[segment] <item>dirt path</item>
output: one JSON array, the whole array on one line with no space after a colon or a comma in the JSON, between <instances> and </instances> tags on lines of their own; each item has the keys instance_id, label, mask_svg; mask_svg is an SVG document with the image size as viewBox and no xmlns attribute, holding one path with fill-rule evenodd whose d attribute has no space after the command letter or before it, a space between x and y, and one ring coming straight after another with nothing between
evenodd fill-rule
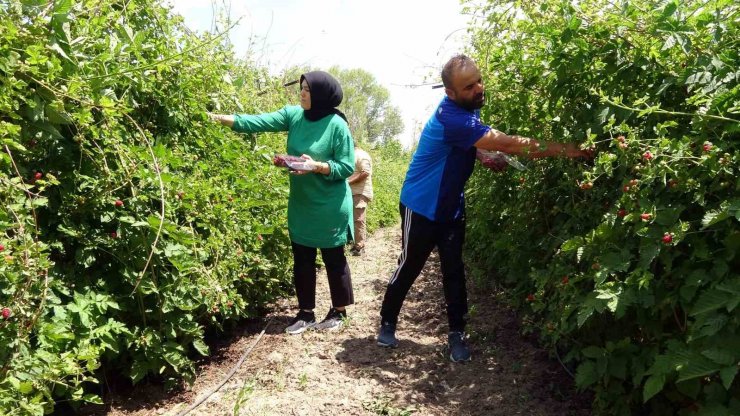
<instances>
[{"instance_id":1,"label":"dirt path","mask_svg":"<svg viewBox=\"0 0 740 416\"><path fill-rule=\"evenodd\" d=\"M175 415L213 388L229 371L269 321L266 333L230 381L190 415L406 415L589 415L589 399L575 394L572 381L559 364L548 358L546 353L520 336L515 316L496 302L497 294L469 286L471 309L469 329L473 361L465 364L449 363L445 349L447 326L437 257L435 253L407 297L400 319L398 333L400 347L394 350L383 349L375 345L378 314L386 282L395 267L400 243L400 229L396 227L379 231L371 237L363 257L350 257L356 304L349 309L350 321L342 331L330 333L309 332L295 336L285 335L283 330L295 312L295 299L287 299L276 305L267 319L247 325L241 334L225 342L198 370L199 375L191 389L167 396L158 385L136 387L129 398L111 398L107 414L116 416ZM317 294L317 319L329 309L329 298L325 275L320 273Z\"/></svg>"}]
</instances>

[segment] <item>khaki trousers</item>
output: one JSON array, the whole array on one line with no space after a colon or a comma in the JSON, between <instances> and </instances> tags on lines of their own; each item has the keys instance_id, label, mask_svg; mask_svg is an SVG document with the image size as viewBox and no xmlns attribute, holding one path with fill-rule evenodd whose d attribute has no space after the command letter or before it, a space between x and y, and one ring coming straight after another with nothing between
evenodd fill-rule
<instances>
[{"instance_id":1,"label":"khaki trousers","mask_svg":"<svg viewBox=\"0 0 740 416\"><path fill-rule=\"evenodd\" d=\"M369 200L366 196L359 195L353 195L353 208L354 224L355 238L354 247L358 249L364 248L366 236L366 211Z\"/></svg>"}]
</instances>

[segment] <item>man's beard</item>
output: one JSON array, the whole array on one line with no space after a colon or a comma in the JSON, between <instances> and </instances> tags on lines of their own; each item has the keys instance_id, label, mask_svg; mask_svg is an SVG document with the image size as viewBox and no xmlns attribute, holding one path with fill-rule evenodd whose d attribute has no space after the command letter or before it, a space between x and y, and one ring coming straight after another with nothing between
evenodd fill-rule
<instances>
[{"instance_id":1,"label":"man's beard","mask_svg":"<svg viewBox=\"0 0 740 416\"><path fill-rule=\"evenodd\" d=\"M466 101L459 103L460 106L470 111L473 111L482 108L485 102L483 93L481 94L468 101Z\"/></svg>"}]
</instances>

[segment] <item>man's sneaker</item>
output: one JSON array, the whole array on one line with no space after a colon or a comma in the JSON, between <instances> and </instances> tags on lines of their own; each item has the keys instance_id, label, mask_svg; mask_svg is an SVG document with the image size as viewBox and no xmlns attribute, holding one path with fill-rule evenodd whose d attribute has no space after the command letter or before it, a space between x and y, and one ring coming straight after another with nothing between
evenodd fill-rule
<instances>
[{"instance_id":1,"label":"man's sneaker","mask_svg":"<svg viewBox=\"0 0 740 416\"><path fill-rule=\"evenodd\" d=\"M320 330L332 331L339 330L343 326L344 320L347 316L345 311L339 311L332 307L323 321L315 325L313 329Z\"/></svg>"},{"instance_id":2,"label":"man's sneaker","mask_svg":"<svg viewBox=\"0 0 740 416\"><path fill-rule=\"evenodd\" d=\"M396 348L398 345L398 341L395 335L396 325L384 321L381 325L377 338L377 344L382 347Z\"/></svg>"},{"instance_id":3,"label":"man's sneaker","mask_svg":"<svg viewBox=\"0 0 740 416\"><path fill-rule=\"evenodd\" d=\"M449 332L448 337L448 346L450 354L449 357L452 362L456 362L471 361L471 355L469 350L466 344L464 332Z\"/></svg>"},{"instance_id":4,"label":"man's sneaker","mask_svg":"<svg viewBox=\"0 0 740 416\"><path fill-rule=\"evenodd\" d=\"M285 330L286 333L296 335L294 334L299 334L311 328L316 325L315 316L313 312L307 312L302 310L298 312L298 313L291 323Z\"/></svg>"}]
</instances>

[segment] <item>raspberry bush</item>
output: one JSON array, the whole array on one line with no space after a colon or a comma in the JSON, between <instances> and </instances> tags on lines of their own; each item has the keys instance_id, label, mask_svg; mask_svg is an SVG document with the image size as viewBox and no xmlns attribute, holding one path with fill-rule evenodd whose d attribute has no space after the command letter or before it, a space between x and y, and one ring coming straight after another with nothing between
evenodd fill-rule
<instances>
[{"instance_id":1,"label":"raspberry bush","mask_svg":"<svg viewBox=\"0 0 740 416\"><path fill-rule=\"evenodd\" d=\"M51 412L56 400L100 402L98 380L103 370L123 373L136 382L147 376L171 383L194 376L193 356L208 353L203 332L254 314L289 287L289 247L284 217L287 200L287 175L271 166L271 155L284 149L284 136L240 137L206 120L205 110L256 112L274 110L288 101L278 83L253 64L235 59L224 34L195 36L160 5L142 1L11 1L0 4L0 202L5 209L0 210L0 308L0 414L42 414ZM257 95L257 86L267 84L267 94Z\"/></svg>"},{"instance_id":2,"label":"raspberry bush","mask_svg":"<svg viewBox=\"0 0 740 416\"><path fill-rule=\"evenodd\" d=\"M740 152L740 98L737 18L740 7L730 0L684 1L577 2L548 0L532 3L492 0L466 3L467 10L476 17L470 29L474 37L473 53L483 73L489 97L482 118L501 130L546 140L579 142L598 149L592 162L556 159L527 161L528 171L499 174L479 170L469 185L469 254L482 275L492 275L510 291L512 302L522 308L528 329L536 331L573 370L578 387L595 391L594 409L598 414L721 415L740 414L740 383L736 377L740 360L739 310L740 296L740 201L737 177Z\"/></svg>"}]
</instances>

